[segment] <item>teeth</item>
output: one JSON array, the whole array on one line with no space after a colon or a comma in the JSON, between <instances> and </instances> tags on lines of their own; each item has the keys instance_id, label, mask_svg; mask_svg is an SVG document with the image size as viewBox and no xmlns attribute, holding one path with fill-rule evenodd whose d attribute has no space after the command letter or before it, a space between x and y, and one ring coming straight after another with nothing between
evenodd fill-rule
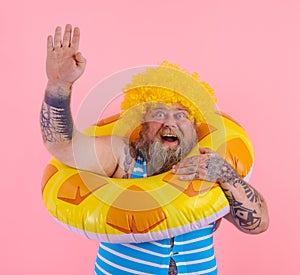
<instances>
[{"instance_id":1,"label":"teeth","mask_svg":"<svg viewBox=\"0 0 300 275\"><path fill-rule=\"evenodd\" d=\"M161 136L164 137L173 137L177 138L177 134L175 132L171 131L169 130L171 129L163 129L161 132Z\"/></svg>"},{"instance_id":2,"label":"teeth","mask_svg":"<svg viewBox=\"0 0 300 275\"><path fill-rule=\"evenodd\" d=\"M169 137L178 138L176 137L178 136L169 134L167 135L163 135L163 137Z\"/></svg>"},{"instance_id":3,"label":"teeth","mask_svg":"<svg viewBox=\"0 0 300 275\"><path fill-rule=\"evenodd\" d=\"M162 135L161 137L162 139L170 142L174 142L178 140L178 138L175 134L175 136L171 134L166 134L168 135Z\"/></svg>"}]
</instances>

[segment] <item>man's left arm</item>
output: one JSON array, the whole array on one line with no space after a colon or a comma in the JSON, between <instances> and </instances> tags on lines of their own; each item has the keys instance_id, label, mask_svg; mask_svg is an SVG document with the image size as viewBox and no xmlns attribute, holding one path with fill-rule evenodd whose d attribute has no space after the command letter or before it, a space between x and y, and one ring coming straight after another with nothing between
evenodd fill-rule
<instances>
[{"instance_id":1,"label":"man's left arm","mask_svg":"<svg viewBox=\"0 0 300 275\"><path fill-rule=\"evenodd\" d=\"M200 155L189 158L182 161L173 167L173 172L180 175L180 179L185 180L200 179L218 183L224 192L230 204L230 214L224 217L234 224L237 228L246 233L255 234L261 233L267 230L269 222L267 206L265 201L261 194L239 176L233 167L223 159L215 152L206 148L200 148Z\"/></svg>"},{"instance_id":2,"label":"man's left arm","mask_svg":"<svg viewBox=\"0 0 300 275\"><path fill-rule=\"evenodd\" d=\"M261 233L267 230L269 222L267 206L265 201L261 194L254 188L246 182L239 176L231 165L224 161L221 170L220 176L218 182L223 190L229 202L230 206L230 214L224 217L234 224L237 228L246 233L252 234L256 234Z\"/></svg>"}]
</instances>

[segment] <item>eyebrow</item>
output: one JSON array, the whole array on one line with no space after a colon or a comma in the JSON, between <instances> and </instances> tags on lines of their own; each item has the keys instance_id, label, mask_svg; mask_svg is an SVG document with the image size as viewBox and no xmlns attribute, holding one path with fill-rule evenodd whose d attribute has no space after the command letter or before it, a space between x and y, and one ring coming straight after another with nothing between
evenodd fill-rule
<instances>
[{"instance_id":1,"label":"eyebrow","mask_svg":"<svg viewBox=\"0 0 300 275\"><path fill-rule=\"evenodd\" d=\"M157 111L163 111L168 110L168 108L164 108L158 107L159 108L154 108L150 110L150 112ZM186 108L173 108L179 111L181 111L185 112L190 113Z\"/></svg>"}]
</instances>

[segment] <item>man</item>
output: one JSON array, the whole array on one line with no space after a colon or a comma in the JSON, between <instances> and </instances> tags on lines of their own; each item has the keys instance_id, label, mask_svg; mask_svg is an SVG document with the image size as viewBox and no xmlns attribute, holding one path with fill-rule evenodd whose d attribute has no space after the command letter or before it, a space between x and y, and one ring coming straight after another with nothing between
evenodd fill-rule
<instances>
[{"instance_id":1,"label":"man","mask_svg":"<svg viewBox=\"0 0 300 275\"><path fill-rule=\"evenodd\" d=\"M268 216L266 203L260 194L251 186L238 176L235 170L215 152L206 148L199 148L200 155L189 158L185 158L197 143L196 117L191 109L180 100L160 101L156 103L145 103L143 118L143 126L138 141L132 142L125 139L112 136L90 137L81 133L74 128L70 108L70 100L72 84L84 73L86 61L78 50L80 34L78 28L74 29L73 34L71 25L67 25L62 39L60 26L56 28L54 38L49 35L47 43L47 70L48 82L41 112L41 126L44 143L48 150L58 159L69 166L116 178L129 178L149 176L167 171L172 169L173 173L179 175L181 180L203 179L219 183L230 203L231 212L225 217L243 232L254 234L260 233L266 230L268 226ZM212 234L215 228L215 222L208 226L172 239L162 240L154 242L135 244L116 244L104 243L100 244L95 267L95 274L217 274L217 268L214 254ZM249 230L241 221L246 216L259 221L256 227ZM250 191L255 199L247 198ZM239 212L234 211L237 204L240 208Z\"/></svg>"}]
</instances>

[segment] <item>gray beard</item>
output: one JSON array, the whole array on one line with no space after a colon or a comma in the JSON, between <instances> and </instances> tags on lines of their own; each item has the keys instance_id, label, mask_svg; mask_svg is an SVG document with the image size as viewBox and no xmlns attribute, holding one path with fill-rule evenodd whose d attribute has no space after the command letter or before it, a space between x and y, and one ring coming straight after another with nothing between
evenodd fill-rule
<instances>
[{"instance_id":1,"label":"gray beard","mask_svg":"<svg viewBox=\"0 0 300 275\"><path fill-rule=\"evenodd\" d=\"M157 141L149 142L144 140L141 136L137 142L136 142L135 146L137 150L141 151L143 155L147 157L147 172L148 176L163 173L171 170L173 165L179 162L188 155L188 154L197 143L196 139L193 143L187 144L181 144L175 148L172 148L164 145Z\"/></svg>"}]
</instances>

